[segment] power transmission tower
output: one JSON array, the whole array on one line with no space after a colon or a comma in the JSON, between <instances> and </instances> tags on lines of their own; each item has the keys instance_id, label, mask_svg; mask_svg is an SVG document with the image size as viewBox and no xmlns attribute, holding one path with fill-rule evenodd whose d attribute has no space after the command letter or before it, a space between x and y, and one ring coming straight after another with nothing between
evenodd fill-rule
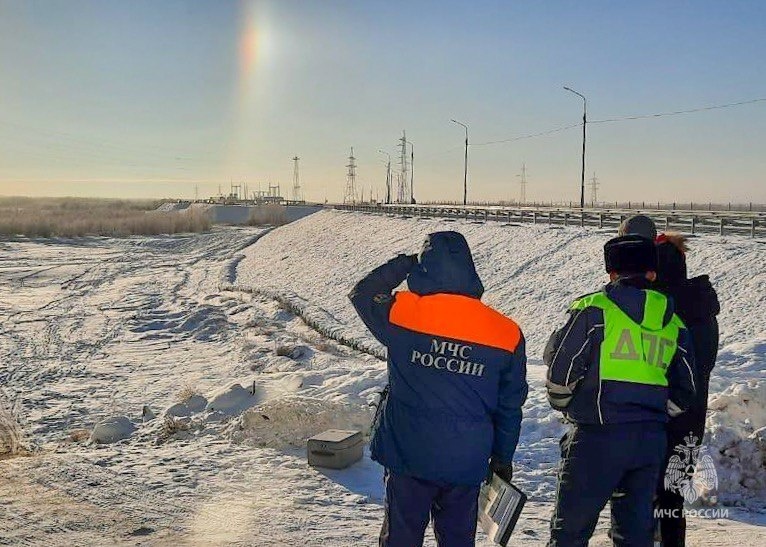
<instances>
[{"instance_id":1,"label":"power transmission tower","mask_svg":"<svg viewBox=\"0 0 766 547\"><path fill-rule=\"evenodd\" d=\"M198 196L199 194L198 189L198 185L195 185L195 202L198 201L199 197Z\"/></svg>"},{"instance_id":2,"label":"power transmission tower","mask_svg":"<svg viewBox=\"0 0 766 547\"><path fill-rule=\"evenodd\" d=\"M592 206L596 205L598 201L598 189L600 185L596 176L596 172L594 170L593 176L590 180L590 186Z\"/></svg>"},{"instance_id":3,"label":"power transmission tower","mask_svg":"<svg viewBox=\"0 0 766 547\"><path fill-rule=\"evenodd\" d=\"M292 159L294 163L293 184L293 201L298 202L303 201L300 184L299 177L299 158L296 154Z\"/></svg>"},{"instance_id":4,"label":"power transmission tower","mask_svg":"<svg viewBox=\"0 0 766 547\"><path fill-rule=\"evenodd\" d=\"M526 178L527 171L525 162L522 166L521 174L516 176L520 178L520 199L519 203L522 205L526 203L526 187L528 182Z\"/></svg>"},{"instance_id":5,"label":"power transmission tower","mask_svg":"<svg viewBox=\"0 0 766 547\"><path fill-rule=\"evenodd\" d=\"M401 169L398 190L397 202L401 203L410 203L410 194L407 174L409 170L407 154L407 144L406 133L403 129L403 135L399 140L401 144L400 163Z\"/></svg>"},{"instance_id":6,"label":"power transmission tower","mask_svg":"<svg viewBox=\"0 0 766 547\"><path fill-rule=\"evenodd\" d=\"M356 204L356 159L354 155L353 147L351 147L351 153L348 159L350 161L347 165L347 175L346 184L343 201L344 205L348 203L352 204Z\"/></svg>"}]
</instances>

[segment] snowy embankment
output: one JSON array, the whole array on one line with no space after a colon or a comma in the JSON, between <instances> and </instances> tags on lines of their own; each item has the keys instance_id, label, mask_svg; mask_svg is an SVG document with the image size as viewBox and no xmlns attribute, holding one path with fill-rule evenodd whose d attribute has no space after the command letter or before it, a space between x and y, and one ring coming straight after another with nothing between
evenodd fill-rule
<instances>
[{"instance_id":1,"label":"snowy embankment","mask_svg":"<svg viewBox=\"0 0 766 547\"><path fill-rule=\"evenodd\" d=\"M236 288L252 290L280 298L315 323L325 333L361 347L381 350L370 336L346 298L354 283L377 265L399 253L417 253L426 234L440 230L459 230L469 240L486 290L484 301L518 320L527 338L531 384L530 397L526 406L516 475L524 488L542 500L552 497L559 436L565 428L544 400L542 350L552 330L564 323L566 306L577 296L597 289L607 280L602 265L602 245L613 233L607 230L472 223L434 219L406 219L363 214L326 211L275 231L245 251L245 258L237 262ZM748 500L758 503L766 501L766 478L762 460L766 452L764 431L766 351L766 275L762 266L766 260L766 247L762 242L735 237L706 236L693 239L688 259L690 276L709 272L721 299L721 352L712 378L708 439L719 471L721 499L728 502ZM322 390L322 397L331 397L334 392L332 385ZM382 366L371 362L366 367L372 373Z\"/></svg>"},{"instance_id":2,"label":"snowy embankment","mask_svg":"<svg viewBox=\"0 0 766 547\"><path fill-rule=\"evenodd\" d=\"M511 544L544 545L554 497L557 440L564 427L545 401L539 355L549 331L564 319L563 310L571 298L600 284L600 245L607 235L587 231L380 218L364 215L323 212L272 231L229 227L202 234L152 237L0 240L0 500L0 543L42 545L374 545L382 518L382 469L368 458L343 471L311 469L306 463L305 440L326 428L366 428L387 373L380 346L370 338L345 298L356 279L397 252L416 252L425 233L446 228L460 229L473 245L488 291L486 300L520 320L529 338L531 394L526 406L516 477L531 497ZM757 459L763 454L755 429L762 426L763 383L747 385L748 378L763 377L762 301L764 276L758 269L764 257L758 244L746 240L705 238L697 246L724 299L722 355L715 379L715 393L710 420L715 446L726 446L728 463L718 467L732 498L758 501ZM764 544L764 515L736 509L730 519L691 521L690 544ZM592 545L607 546L608 518L601 519ZM480 533L477 545L490 545Z\"/></svg>"}]
</instances>

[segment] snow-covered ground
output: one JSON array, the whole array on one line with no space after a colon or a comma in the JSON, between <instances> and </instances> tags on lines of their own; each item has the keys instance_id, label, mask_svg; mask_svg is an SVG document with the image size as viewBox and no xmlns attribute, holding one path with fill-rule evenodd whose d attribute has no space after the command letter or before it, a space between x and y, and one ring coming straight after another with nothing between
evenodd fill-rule
<instances>
[{"instance_id":1,"label":"snow-covered ground","mask_svg":"<svg viewBox=\"0 0 766 547\"><path fill-rule=\"evenodd\" d=\"M376 355L381 351L357 319L345 296L357 279L396 252L416 252L426 232L456 228L468 236L488 291L485 300L520 321L529 343L531 388L518 455L517 478L532 498L512 544L543 545L551 509L558 437L564 428L546 404L542 388L541 350L551 330L560 323L568 300L601 284L600 247L608 234L590 231L392 218L324 211L264 235L259 229L227 228L200 235L146 238L0 241L0 429L9 413L19 419L24 438L15 443L32 454L0 461L0 544L91 545L362 545L375 543L382 515L382 471L369 458L345 471L322 471L306 467L304 438L329 427L366 427L377 392L385 382L385 365ZM712 237L695 240L690 269L711 271L723 302L721 358L715 375L711 419L714 442L727 444L730 453L721 476L734 482L724 493L748 508L731 509L730 519L692 521L693 545L765 544L762 473L752 465L763 455L763 392L766 346L763 330L766 306L765 246L745 239ZM601 522L594 545L607 545L605 520ZM114 443L96 443L116 437L127 437Z\"/></svg>"}]
</instances>

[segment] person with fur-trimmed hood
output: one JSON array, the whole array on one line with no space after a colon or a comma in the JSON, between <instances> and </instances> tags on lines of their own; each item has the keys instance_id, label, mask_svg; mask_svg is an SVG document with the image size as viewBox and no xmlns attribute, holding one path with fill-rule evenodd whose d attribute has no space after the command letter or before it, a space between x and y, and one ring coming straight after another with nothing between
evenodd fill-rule
<instances>
[{"instance_id":1,"label":"person with fur-trimmed hood","mask_svg":"<svg viewBox=\"0 0 766 547\"><path fill-rule=\"evenodd\" d=\"M654 522L652 509L655 488L666 453L666 424L668 417L678 415L688 408L694 397L694 365L687 330L674 311L672 300L649 287L656 278L657 253L653 242L639 236L625 236L612 239L604 245L605 268L612 280L602 290L576 299L570 307L568 322L552 335L544 352L544 362L548 368L546 388L551 406L563 413L572 426L561 442L562 455L549 547L585 547L594 531L600 513L615 491L623 492L622 503L612 505L612 540L616 546L649 547L652 543Z\"/></svg>"},{"instance_id":2,"label":"person with fur-trimmed hood","mask_svg":"<svg viewBox=\"0 0 766 547\"><path fill-rule=\"evenodd\" d=\"M653 221L644 215L636 215L625 220L619 230L619 235L634 234L655 241L658 257L657 279L654 288L672 298L678 314L689 330L695 355L697 378L697 389L694 401L689 410L677 418L671 419L668 425L668 452L665 466L677 447L692 443L699 448L704 437L710 377L716 361L719 341L719 329L717 319L720 309L718 297L707 275L688 278L686 256L688 251L687 238L681 234L671 233L658 234ZM684 547L686 523L683 513L684 498L678 488L667 489L661 479L657 494L657 508L660 514L659 525L663 547ZM688 478L694 473L694 466L691 467Z\"/></svg>"}]
</instances>

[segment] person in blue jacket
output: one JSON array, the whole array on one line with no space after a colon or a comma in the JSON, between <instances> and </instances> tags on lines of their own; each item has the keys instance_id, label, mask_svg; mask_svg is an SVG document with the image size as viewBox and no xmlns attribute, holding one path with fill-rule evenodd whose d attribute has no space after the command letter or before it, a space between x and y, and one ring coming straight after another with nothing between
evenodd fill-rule
<instances>
[{"instance_id":1,"label":"person in blue jacket","mask_svg":"<svg viewBox=\"0 0 766 547\"><path fill-rule=\"evenodd\" d=\"M666 454L666 425L670 417L679 415L692 405L697 390L693 350L688 330L675 311L672 299L651 289L651 282L656 280L658 259L654 242L635 234L611 239L604 248L606 270L612 281L602 290L577 299L570 307L568 321L563 328L553 333L544 352L544 363L548 366L547 387L549 401L554 409L562 411L572 426L561 441L562 457L558 480L556 507L551 522L550 547L587 547L601 511L616 490L621 495L611 503L612 522L611 537L615 546L652 547L654 534L653 503L655 489Z\"/></svg>"},{"instance_id":2,"label":"person in blue jacket","mask_svg":"<svg viewBox=\"0 0 766 547\"><path fill-rule=\"evenodd\" d=\"M419 256L400 255L376 269L359 282L350 294L351 302L373 335L388 348L389 389L373 426L372 458L385 468L385 515L379 545L389 547L414 547L422 545L425 531L431 517L439 547L463 547L475 545L479 487L490 469L509 482L512 476L512 461L519 438L523 404L527 395L525 341L518 324L480 302L484 291L465 238L456 231L430 233ZM409 291L392 292L406 279Z\"/></svg>"}]
</instances>

